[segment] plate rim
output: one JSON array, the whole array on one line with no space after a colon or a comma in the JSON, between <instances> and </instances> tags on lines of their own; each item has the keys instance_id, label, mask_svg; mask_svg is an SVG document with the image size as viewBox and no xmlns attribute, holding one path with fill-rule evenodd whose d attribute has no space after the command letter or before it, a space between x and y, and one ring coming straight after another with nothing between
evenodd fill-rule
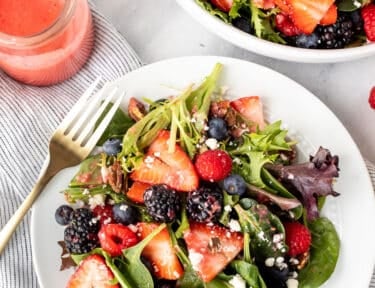
<instances>
[{"instance_id":1,"label":"plate rim","mask_svg":"<svg viewBox=\"0 0 375 288\"><path fill-rule=\"evenodd\" d=\"M294 80L283 74L268 67L259 64L244 60L235 58L218 56L187 56L183 57L177 57L159 61L146 65L134 70L115 80L114 83L126 77L130 74L142 73L145 69L153 69L152 66L163 65L167 66L171 63L185 61L202 61L202 60L214 63L217 62L221 62L225 65L227 63L233 64L240 63L251 66L256 67L265 71L268 73L274 74L282 78L289 83L294 85L300 89L303 89L306 93L305 97L308 96L311 100L316 102L320 107L324 109L325 113L329 113L330 115L340 127L340 128L345 134L345 138L351 141L350 146L352 146L357 155L356 157L358 161L360 172L364 178L364 184L368 186L370 195L375 199L375 196L372 190L372 182L364 160L357 145L343 124L333 112L322 101L306 88ZM36 221L35 219L34 206L31 217L31 240L33 265L38 277L38 282L43 288L43 283L39 281L40 268L37 264L38 260L37 259L34 242L36 238L35 233ZM368 283L370 283L373 268L368 267L368 277ZM375 229L372 229L372 237L375 241ZM372 212L375 220L375 209ZM375 252L375 245L372 250ZM375 256L373 261L375 265ZM188 78L186 82L190 81ZM38 199L36 203L39 203ZM373 206L375 208L375 203Z\"/></svg>"}]
</instances>

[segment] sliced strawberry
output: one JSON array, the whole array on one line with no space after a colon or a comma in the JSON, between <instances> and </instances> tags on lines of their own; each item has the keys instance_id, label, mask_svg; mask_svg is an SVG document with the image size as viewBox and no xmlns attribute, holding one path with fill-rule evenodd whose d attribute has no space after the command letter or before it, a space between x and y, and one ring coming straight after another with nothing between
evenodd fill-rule
<instances>
[{"instance_id":1,"label":"sliced strawberry","mask_svg":"<svg viewBox=\"0 0 375 288\"><path fill-rule=\"evenodd\" d=\"M331 25L335 23L336 23L338 15L337 7L336 4L333 4L329 9L322 19L321 18L320 24L323 25Z\"/></svg>"},{"instance_id":2,"label":"sliced strawberry","mask_svg":"<svg viewBox=\"0 0 375 288\"><path fill-rule=\"evenodd\" d=\"M246 97L243 97L230 102L231 107L241 114L246 120L253 122L258 125L259 129L263 129L265 126L265 124L263 112L263 106L261 101L259 97L257 96L250 96ZM257 127L254 126L249 128L253 131Z\"/></svg>"},{"instance_id":3,"label":"sliced strawberry","mask_svg":"<svg viewBox=\"0 0 375 288\"><path fill-rule=\"evenodd\" d=\"M98 205L92 210L94 215L97 219L99 219L101 225L109 224L114 222L113 219L112 205L108 205Z\"/></svg>"},{"instance_id":4,"label":"sliced strawberry","mask_svg":"<svg viewBox=\"0 0 375 288\"><path fill-rule=\"evenodd\" d=\"M159 132L158 136L150 146L142 164L131 174L131 180L138 181L150 184L165 184L174 189L188 192L197 189L199 184L199 178L195 170L194 166L189 157L182 149L180 146L176 144L172 153L168 151L169 147L168 143L170 134L167 130Z\"/></svg>"},{"instance_id":5,"label":"sliced strawberry","mask_svg":"<svg viewBox=\"0 0 375 288\"><path fill-rule=\"evenodd\" d=\"M108 253L113 257L121 255L123 249L133 246L138 243L138 239L136 234L128 227L121 224L109 224L107 225L103 225L99 231L98 236L102 249Z\"/></svg>"},{"instance_id":6,"label":"sliced strawberry","mask_svg":"<svg viewBox=\"0 0 375 288\"><path fill-rule=\"evenodd\" d=\"M274 0L276 5L284 14L289 15L290 11L290 7L288 3L287 4L287 0Z\"/></svg>"},{"instance_id":7,"label":"sliced strawberry","mask_svg":"<svg viewBox=\"0 0 375 288\"><path fill-rule=\"evenodd\" d=\"M68 282L66 287L69 288L97 287L106 288L120 288L119 284L110 284L114 280L114 276L112 272L108 267L102 257L98 255L90 255L83 260L80 264L75 272L70 278Z\"/></svg>"},{"instance_id":8,"label":"sliced strawberry","mask_svg":"<svg viewBox=\"0 0 375 288\"><path fill-rule=\"evenodd\" d=\"M290 11L289 15L293 22L299 30L306 34L311 34L326 14L332 5L336 0L286 0L290 7Z\"/></svg>"},{"instance_id":9,"label":"sliced strawberry","mask_svg":"<svg viewBox=\"0 0 375 288\"><path fill-rule=\"evenodd\" d=\"M192 264L195 271L197 271L204 282L209 282L231 262L243 248L243 237L242 233L236 232L232 232L226 228L215 225L207 225L203 223L191 223L189 231L185 232L184 237Z\"/></svg>"},{"instance_id":10,"label":"sliced strawberry","mask_svg":"<svg viewBox=\"0 0 375 288\"><path fill-rule=\"evenodd\" d=\"M259 8L264 9L271 9L275 7L275 0L253 0L254 5Z\"/></svg>"},{"instance_id":11,"label":"sliced strawberry","mask_svg":"<svg viewBox=\"0 0 375 288\"><path fill-rule=\"evenodd\" d=\"M229 12L233 4L233 0L210 0L211 4L215 6L217 8L225 12Z\"/></svg>"},{"instance_id":12,"label":"sliced strawberry","mask_svg":"<svg viewBox=\"0 0 375 288\"><path fill-rule=\"evenodd\" d=\"M175 280L179 278L183 275L183 269L177 257L170 238L167 228L165 228L150 241L147 246L143 249L142 255L148 259L151 263L154 268L154 274L159 278L171 280ZM138 227L140 238L143 239L147 237L153 231L158 227L158 224L152 223L138 223Z\"/></svg>"},{"instance_id":13,"label":"sliced strawberry","mask_svg":"<svg viewBox=\"0 0 375 288\"><path fill-rule=\"evenodd\" d=\"M126 195L131 201L138 203L144 203L143 194L144 196L144 191L152 185L150 184L149 184L141 182L135 181L129 189Z\"/></svg>"}]
</instances>

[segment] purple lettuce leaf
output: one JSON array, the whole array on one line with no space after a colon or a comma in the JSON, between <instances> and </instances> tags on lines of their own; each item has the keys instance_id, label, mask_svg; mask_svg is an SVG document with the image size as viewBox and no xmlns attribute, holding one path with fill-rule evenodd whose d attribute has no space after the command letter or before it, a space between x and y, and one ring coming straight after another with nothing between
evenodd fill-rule
<instances>
[{"instance_id":1,"label":"purple lettuce leaf","mask_svg":"<svg viewBox=\"0 0 375 288\"><path fill-rule=\"evenodd\" d=\"M307 211L307 218L309 221L319 217L319 212L317 204L317 197L330 195L337 196L340 194L333 190L333 184L334 178L339 176L338 160L338 156L332 156L329 150L324 148L320 147L315 156L310 156L310 162L286 166L278 164L266 164L265 168L278 178L281 182L297 191L300 197L303 204Z\"/></svg>"}]
</instances>

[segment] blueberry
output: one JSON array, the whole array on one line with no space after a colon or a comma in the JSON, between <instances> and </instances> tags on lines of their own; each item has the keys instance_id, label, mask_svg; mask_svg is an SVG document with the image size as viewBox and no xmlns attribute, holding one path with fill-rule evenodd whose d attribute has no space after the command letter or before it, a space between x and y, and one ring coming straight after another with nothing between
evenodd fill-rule
<instances>
[{"instance_id":1,"label":"blueberry","mask_svg":"<svg viewBox=\"0 0 375 288\"><path fill-rule=\"evenodd\" d=\"M63 225L68 225L71 221L72 214L74 210L73 209L73 208L67 205L63 205L59 207L58 207L55 213L55 219L58 224Z\"/></svg>"},{"instance_id":2,"label":"blueberry","mask_svg":"<svg viewBox=\"0 0 375 288\"><path fill-rule=\"evenodd\" d=\"M237 17L239 18L235 18L232 22L233 26L234 26L243 31L250 34L252 30L250 22L250 20L244 17Z\"/></svg>"},{"instance_id":3,"label":"blueberry","mask_svg":"<svg viewBox=\"0 0 375 288\"><path fill-rule=\"evenodd\" d=\"M208 136L216 139L220 141L220 140L224 140L228 135L228 131L227 124L225 120L221 118L213 118L209 120L208 125Z\"/></svg>"},{"instance_id":4,"label":"blueberry","mask_svg":"<svg viewBox=\"0 0 375 288\"><path fill-rule=\"evenodd\" d=\"M228 194L233 195L240 195L240 196L244 194L246 190L246 183L243 178L243 177L237 174L232 174L225 178L223 182L224 189L226 190Z\"/></svg>"},{"instance_id":5,"label":"blueberry","mask_svg":"<svg viewBox=\"0 0 375 288\"><path fill-rule=\"evenodd\" d=\"M260 272L263 277L262 277L266 283L267 287L287 288L287 286L286 282L288 279L289 270L288 267L280 268L273 266L275 267L268 267L261 265L257 266L260 268Z\"/></svg>"},{"instance_id":6,"label":"blueberry","mask_svg":"<svg viewBox=\"0 0 375 288\"><path fill-rule=\"evenodd\" d=\"M107 139L103 145L103 148L104 152L108 155L113 156L117 155L121 150L122 148L122 144L120 139L114 138L109 138L108 141Z\"/></svg>"},{"instance_id":7,"label":"blueberry","mask_svg":"<svg viewBox=\"0 0 375 288\"><path fill-rule=\"evenodd\" d=\"M310 49L314 48L318 48L319 40L319 38L317 34L315 33L313 33L309 35L302 34L296 37L296 46L300 48L310 48Z\"/></svg>"},{"instance_id":8,"label":"blueberry","mask_svg":"<svg viewBox=\"0 0 375 288\"><path fill-rule=\"evenodd\" d=\"M115 221L115 222L120 223L124 225L134 224L138 221L139 215L138 210L134 207L124 203L118 203L120 204L115 204L112 209L113 213L113 217Z\"/></svg>"}]
</instances>

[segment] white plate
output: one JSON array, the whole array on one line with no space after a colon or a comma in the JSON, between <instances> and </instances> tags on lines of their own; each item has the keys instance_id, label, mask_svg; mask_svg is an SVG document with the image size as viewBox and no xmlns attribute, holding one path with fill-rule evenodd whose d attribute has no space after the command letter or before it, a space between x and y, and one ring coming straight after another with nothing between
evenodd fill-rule
<instances>
[{"instance_id":1,"label":"white plate","mask_svg":"<svg viewBox=\"0 0 375 288\"><path fill-rule=\"evenodd\" d=\"M182 7L198 22L205 28L206 28L220 37L230 42L235 45L255 53L283 60L310 63L328 63L346 61L367 57L375 54L375 43L365 45L358 47L332 50L328 49L305 49L274 43L270 41L264 40L244 32L237 28L227 24L218 18L210 14L196 3L195 0L177 0L177 3Z\"/></svg>"},{"instance_id":2,"label":"white plate","mask_svg":"<svg viewBox=\"0 0 375 288\"><path fill-rule=\"evenodd\" d=\"M229 58L213 57L189 57L169 60L146 66L128 74L116 82L126 90L128 95L156 99L178 93L175 89L181 89L192 83L199 83L211 70L216 62L224 63L223 73L220 78L220 84L228 86L230 97L237 97L251 95L261 95L269 120L282 119L291 136L299 141L298 147L305 155L314 153L321 144L340 157L340 177L334 189L342 194L336 198L329 197L324 212L335 224L342 242L342 246L337 268L325 287L346 287L367 288L373 268L375 252L375 226L373 222L375 218L375 205L372 187L368 173L357 147L344 127L327 107L303 87L282 75L267 68L248 62ZM33 259L41 287L65 287L70 271L59 272L61 250L56 241L63 240L63 228L54 222L54 213L57 207L64 203L63 197L60 192L66 187L78 168L70 168L59 173L49 184L34 206L31 222Z\"/></svg>"}]
</instances>

